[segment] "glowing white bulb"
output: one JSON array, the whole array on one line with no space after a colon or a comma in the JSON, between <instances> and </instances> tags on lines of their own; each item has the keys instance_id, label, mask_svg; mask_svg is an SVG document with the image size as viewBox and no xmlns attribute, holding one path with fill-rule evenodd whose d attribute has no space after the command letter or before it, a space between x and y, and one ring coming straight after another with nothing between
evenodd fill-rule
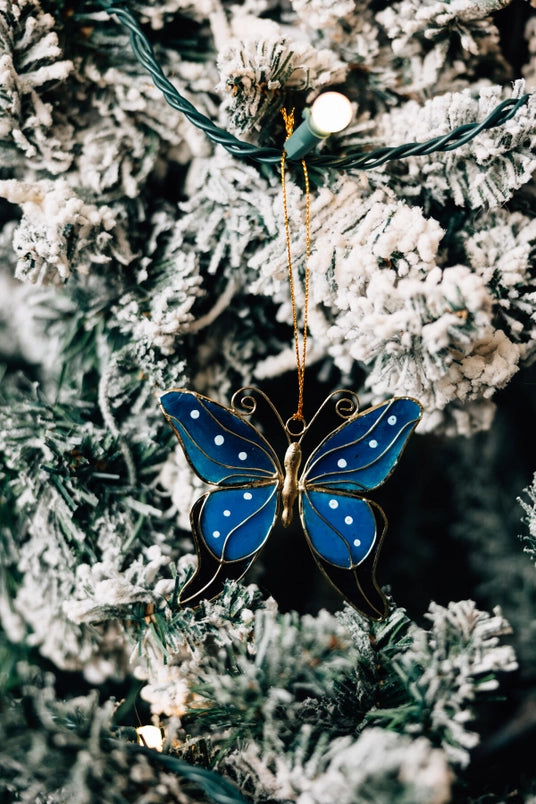
<instances>
[{"instance_id":1,"label":"glowing white bulb","mask_svg":"<svg viewBox=\"0 0 536 804\"><path fill-rule=\"evenodd\" d=\"M338 92L327 92L318 96L311 108L311 122L313 126L319 133L328 134L341 131L349 125L353 115L352 105L349 99L344 95Z\"/></svg>"},{"instance_id":2,"label":"glowing white bulb","mask_svg":"<svg viewBox=\"0 0 536 804\"><path fill-rule=\"evenodd\" d=\"M157 751L162 752L163 748L163 740L161 730L155 726L149 725L138 727L136 730L138 738L138 743L147 747L155 749Z\"/></svg>"},{"instance_id":3,"label":"glowing white bulb","mask_svg":"<svg viewBox=\"0 0 536 804\"><path fill-rule=\"evenodd\" d=\"M320 142L331 134L343 130L350 122L353 115L352 105L347 97L338 92L327 92L318 96L311 107L304 110L304 120L285 143L285 151L289 159L300 159L311 150Z\"/></svg>"}]
</instances>

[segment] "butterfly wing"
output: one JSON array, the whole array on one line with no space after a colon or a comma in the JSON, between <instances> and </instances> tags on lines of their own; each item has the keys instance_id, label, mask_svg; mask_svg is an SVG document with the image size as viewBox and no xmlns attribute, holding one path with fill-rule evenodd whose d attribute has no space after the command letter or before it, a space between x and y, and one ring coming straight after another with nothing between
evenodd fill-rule
<instances>
[{"instance_id":1,"label":"butterfly wing","mask_svg":"<svg viewBox=\"0 0 536 804\"><path fill-rule=\"evenodd\" d=\"M179 599L180 604L196 605L203 599L212 599L221 593L225 581L229 579L239 580L246 572L257 556L267 539L278 517L278 486L274 483L266 485L216 490L203 495L193 506L190 516L199 565L195 574L182 590Z\"/></svg>"},{"instance_id":2,"label":"butterfly wing","mask_svg":"<svg viewBox=\"0 0 536 804\"><path fill-rule=\"evenodd\" d=\"M386 601L376 581L375 573L379 552L387 524L386 516L378 505L362 498L360 493L380 486L394 469L412 431L420 419L421 409L418 403L408 398L396 398L356 416L328 435L307 460L301 481L300 512L303 526L314 557L321 569L338 591L357 609L372 619L381 619L387 612Z\"/></svg>"},{"instance_id":3,"label":"butterfly wing","mask_svg":"<svg viewBox=\"0 0 536 804\"><path fill-rule=\"evenodd\" d=\"M375 571L379 551L387 523L382 509L376 504L347 493L306 487L300 497L300 514L304 530L317 564L330 582L348 602L371 619L381 619L387 612L387 603L376 582Z\"/></svg>"},{"instance_id":4,"label":"butterfly wing","mask_svg":"<svg viewBox=\"0 0 536 804\"><path fill-rule=\"evenodd\" d=\"M195 392L179 389L169 391L160 397L160 405L165 417L175 432L189 462L198 476L207 483L226 487L239 486L256 482L270 482L281 473L278 460L272 448L259 432L246 420L230 409Z\"/></svg>"},{"instance_id":5,"label":"butterfly wing","mask_svg":"<svg viewBox=\"0 0 536 804\"><path fill-rule=\"evenodd\" d=\"M220 593L226 580L241 578L258 555L277 519L279 508L278 490L282 479L281 469L277 458L270 445L250 423L235 412L201 395L182 389L168 391L160 400L163 413L175 432L190 464L201 479L218 487L197 500L190 513L191 524L198 557L197 571L181 591L179 602L183 604L196 605L203 599L215 597Z\"/></svg>"},{"instance_id":6,"label":"butterfly wing","mask_svg":"<svg viewBox=\"0 0 536 804\"><path fill-rule=\"evenodd\" d=\"M420 419L422 412L420 404L411 398L399 397L388 401L353 417L327 436L309 458L305 466L303 475L309 484L359 493L376 488L386 480L396 465L411 433Z\"/></svg>"}]
</instances>

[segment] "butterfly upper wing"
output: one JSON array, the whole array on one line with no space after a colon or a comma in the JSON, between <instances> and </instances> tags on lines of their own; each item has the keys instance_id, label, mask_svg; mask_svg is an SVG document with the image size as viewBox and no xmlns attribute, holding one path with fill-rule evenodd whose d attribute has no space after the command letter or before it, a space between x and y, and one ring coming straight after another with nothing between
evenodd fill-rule
<instances>
[{"instance_id":1,"label":"butterfly upper wing","mask_svg":"<svg viewBox=\"0 0 536 804\"><path fill-rule=\"evenodd\" d=\"M232 410L194 392L180 389L166 392L160 399L162 411L174 430L193 469L204 481L219 486L216 490L206 493L194 504L190 516L198 559L197 571L181 591L179 602L195 605L205 598L212 598L219 594L228 578L240 579L253 561L264 544L277 519L279 507L278 490L282 477L279 462L270 445L251 424Z\"/></svg>"},{"instance_id":2,"label":"butterfly upper wing","mask_svg":"<svg viewBox=\"0 0 536 804\"><path fill-rule=\"evenodd\" d=\"M360 492L378 487L388 477L397 463L408 439L421 415L420 405L410 398L396 398L356 416L328 435L307 460L301 480L300 513L304 529L315 559L330 581L353 606L373 619L379 619L386 614L386 601L376 582L375 569L386 526L386 517L378 505L362 498Z\"/></svg>"},{"instance_id":3,"label":"butterfly upper wing","mask_svg":"<svg viewBox=\"0 0 536 804\"><path fill-rule=\"evenodd\" d=\"M413 399L400 396L368 410L347 421L326 437L309 458L305 466L303 475L309 485L319 485L358 493L376 488L384 482L396 465L408 439L422 414L421 406Z\"/></svg>"},{"instance_id":4,"label":"butterfly upper wing","mask_svg":"<svg viewBox=\"0 0 536 804\"><path fill-rule=\"evenodd\" d=\"M195 472L205 482L221 486L237 486L255 482L272 482L281 472L278 460L272 448L259 432L247 421L232 410L197 393L182 389L168 391L160 397L160 404L164 415L175 432L187 457Z\"/></svg>"}]
</instances>

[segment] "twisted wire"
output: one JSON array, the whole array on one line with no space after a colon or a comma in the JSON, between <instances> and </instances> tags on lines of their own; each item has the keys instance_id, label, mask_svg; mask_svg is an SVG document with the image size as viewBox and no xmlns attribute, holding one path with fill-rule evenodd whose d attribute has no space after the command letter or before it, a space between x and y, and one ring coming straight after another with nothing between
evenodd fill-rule
<instances>
[{"instance_id":1,"label":"twisted wire","mask_svg":"<svg viewBox=\"0 0 536 804\"><path fill-rule=\"evenodd\" d=\"M180 94L176 88L166 77L156 59L151 45L141 30L138 23L129 11L119 6L109 5L105 1L101 3L109 14L114 14L129 32L132 49L137 60L147 71L150 75L156 88L161 91L169 105L185 115L189 121L202 130L214 142L222 145L235 156L251 157L256 160L267 163L279 162L281 157L281 151L274 148L262 148L238 139L228 132L218 127L207 117L201 113L185 98Z\"/></svg>"},{"instance_id":2,"label":"twisted wire","mask_svg":"<svg viewBox=\"0 0 536 804\"><path fill-rule=\"evenodd\" d=\"M123 739L107 738L105 744L111 747L137 756L144 755L150 764L159 765L179 777L187 780L198 785L214 804L248 804L237 787L215 771L191 764L173 754L167 753L162 753L138 744L129 742Z\"/></svg>"},{"instance_id":3,"label":"twisted wire","mask_svg":"<svg viewBox=\"0 0 536 804\"><path fill-rule=\"evenodd\" d=\"M269 147L260 147L242 140L216 125L207 117L198 111L176 88L166 77L156 59L152 46L141 30L137 21L127 9L104 0L99 0L99 4L110 14L114 14L122 25L129 31L132 50L136 58L149 74L156 88L160 90L169 105L185 115L190 122L203 131L211 141L221 145L233 155L268 164L281 163L281 150ZM370 169L378 167L392 160L438 152L451 151L467 143L484 130L500 126L513 117L522 106L528 102L530 92L520 97L508 99L502 102L481 122L464 124L443 135L421 142L407 143L392 147L385 146L372 151L352 150L343 155L323 154L308 154L308 165L317 168L356 169Z\"/></svg>"}]
</instances>

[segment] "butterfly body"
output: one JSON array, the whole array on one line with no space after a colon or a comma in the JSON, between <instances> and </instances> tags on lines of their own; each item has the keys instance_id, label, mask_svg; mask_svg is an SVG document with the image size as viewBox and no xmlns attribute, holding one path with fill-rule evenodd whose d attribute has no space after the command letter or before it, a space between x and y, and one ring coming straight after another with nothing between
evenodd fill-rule
<instances>
[{"instance_id":1,"label":"butterfly body","mask_svg":"<svg viewBox=\"0 0 536 804\"><path fill-rule=\"evenodd\" d=\"M296 442L291 442L286 451L284 461L285 474L281 490L282 511L281 516L282 523L286 528L291 524L293 517L293 512L294 504L299 492L299 487L298 474L302 458L301 446Z\"/></svg>"},{"instance_id":2,"label":"butterfly body","mask_svg":"<svg viewBox=\"0 0 536 804\"><path fill-rule=\"evenodd\" d=\"M181 592L180 603L191 605L220 593L226 578L241 578L261 550L278 520L286 527L291 524L297 499L304 533L315 560L328 579L355 608L374 619L380 619L386 612L386 601L376 582L375 566L387 524L382 508L362 495L381 484L389 476L421 414L420 404L409 398L397 398L360 413L355 395L346 391L346 408L335 406L344 423L327 435L309 455L302 468L302 441L312 422L295 435L282 421L276 409L263 393L249 388L240 411L236 406L234 397L230 408L189 390L177 389L165 393L160 400L163 412L176 434L186 456L197 475L215 488L196 500L190 516L198 557L198 569ZM246 419L257 409L253 391L268 404L286 434L288 444L283 460L283 468L269 441ZM328 404L331 394L319 410Z\"/></svg>"}]
</instances>

